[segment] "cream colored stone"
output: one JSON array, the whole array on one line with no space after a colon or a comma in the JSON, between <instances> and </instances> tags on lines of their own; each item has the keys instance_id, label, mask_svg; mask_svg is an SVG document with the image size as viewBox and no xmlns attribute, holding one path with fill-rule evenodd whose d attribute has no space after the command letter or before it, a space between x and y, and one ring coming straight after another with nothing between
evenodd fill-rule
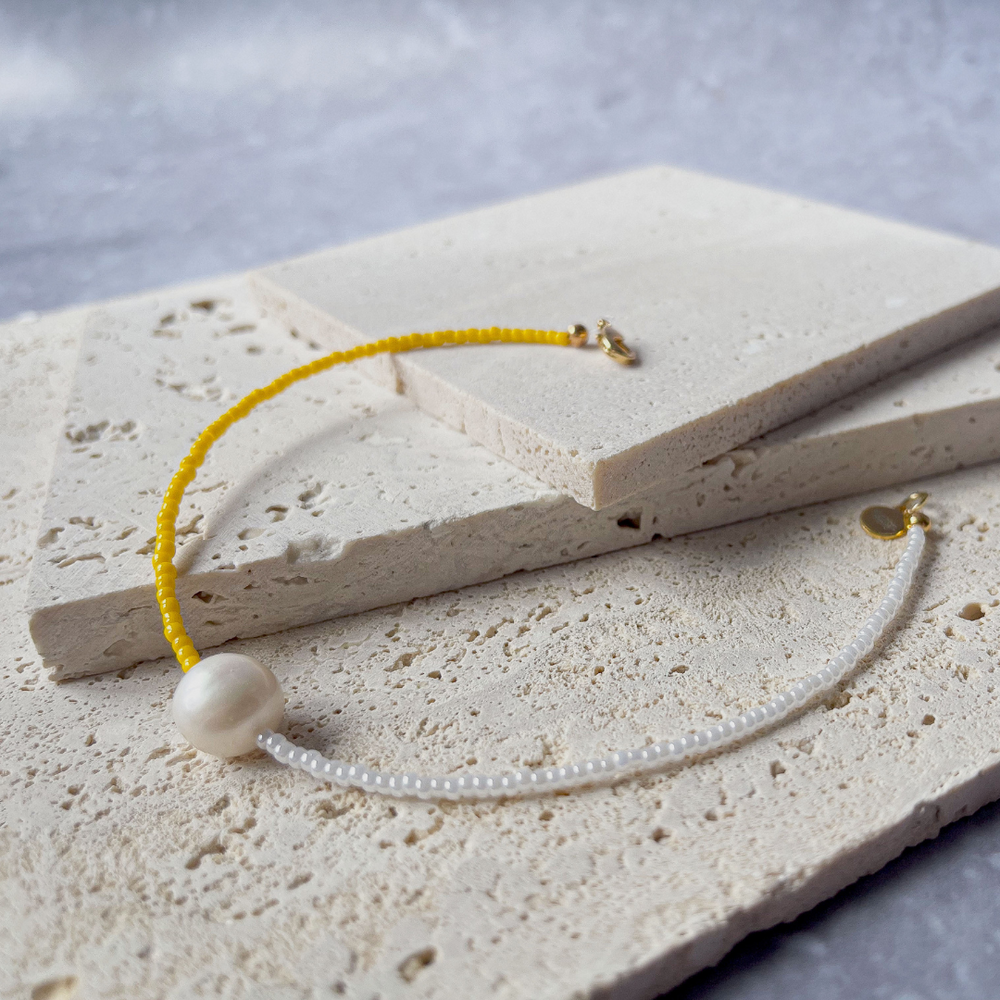
<instances>
[{"instance_id":1,"label":"cream colored stone","mask_svg":"<svg viewBox=\"0 0 1000 1000\"><path fill-rule=\"evenodd\" d=\"M76 360L80 337L88 308L82 307L41 316L29 314L23 318L0 324L0 368L7 391L32 395L33 409L22 410L16 406L6 405L0 431L6 439L21 442L30 441L35 430L32 423L43 406L53 425L44 432L54 435L65 406L67 385ZM28 572L36 541L21 512L30 510L33 518L47 491L54 451L47 437L38 451L23 447L6 447L0 454L0 520L0 587L10 584ZM23 364L29 357L33 363Z\"/></svg>"},{"instance_id":2,"label":"cream colored stone","mask_svg":"<svg viewBox=\"0 0 1000 1000\"><path fill-rule=\"evenodd\" d=\"M0 877L6 917L0 924L0 996L144 997L153 1000L220 994L288 1000L310 995L558 1000L594 996L645 1000L714 960L745 933L794 916L1000 792L997 672L1000 502L995 464L926 482L934 525L926 573L892 635L837 696L744 745L684 768L615 788L545 800L448 806L389 802L332 790L262 759L226 765L190 751L169 722L169 700L180 673L169 662L59 685L47 683L25 627L25 577L0 588L0 811ZM233 646L274 666L287 693L291 731L312 745L385 766L456 769L482 762L558 761L684 729L750 704L811 669L848 637L881 593L900 545L869 540L855 524L861 500L841 501L545 570ZM15 343L3 329L0 342L12 349L0 389L0 447L28 470L47 464L59 410L37 385L60 383L34 333ZM5 537L24 550L41 524L38 502L30 491L17 509L0 511Z\"/></svg>"},{"instance_id":3,"label":"cream colored stone","mask_svg":"<svg viewBox=\"0 0 1000 1000\"><path fill-rule=\"evenodd\" d=\"M181 516L181 597L189 629L200 649L376 607L670 536L1000 457L1000 335L994 333L708 463L678 482L596 513L522 473L394 395L347 370L331 372L290 391L231 432L212 454ZM149 556L159 497L190 440L231 401L316 353L261 315L241 279L232 279L126 300L92 312L69 409L67 434L60 441L28 602L36 644L55 678L120 669L167 653L153 597Z\"/></svg>"},{"instance_id":4,"label":"cream colored stone","mask_svg":"<svg viewBox=\"0 0 1000 1000\"><path fill-rule=\"evenodd\" d=\"M609 316L640 353L641 367L624 371L596 354L513 346L409 354L367 367L368 372L529 473L594 509L605 507L677 479L699 464L1000 321L1000 250L961 239L687 171L657 167L595 181L269 266L253 276L259 295L273 315L331 348L414 331L490 326L556 328Z\"/></svg>"}]
</instances>

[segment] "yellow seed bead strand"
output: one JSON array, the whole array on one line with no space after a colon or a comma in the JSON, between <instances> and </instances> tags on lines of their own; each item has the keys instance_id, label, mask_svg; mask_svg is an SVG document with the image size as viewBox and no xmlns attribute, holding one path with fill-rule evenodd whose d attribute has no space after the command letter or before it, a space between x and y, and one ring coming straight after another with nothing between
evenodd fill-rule
<instances>
[{"instance_id":1,"label":"yellow seed bead strand","mask_svg":"<svg viewBox=\"0 0 1000 1000\"><path fill-rule=\"evenodd\" d=\"M486 329L449 330L387 338L343 351L337 351L291 370L265 386L254 390L213 421L195 440L166 489L156 522L156 538L152 562L158 603L162 618L165 635L185 673L199 661L200 657L185 629L175 587L177 572L172 560L175 554L176 520L185 491L192 481L212 445L236 422L244 418L259 404L272 398L296 383L340 364L382 353L398 353L458 344L513 343L533 343L569 347L569 335L566 331L500 328L493 327Z\"/></svg>"}]
</instances>

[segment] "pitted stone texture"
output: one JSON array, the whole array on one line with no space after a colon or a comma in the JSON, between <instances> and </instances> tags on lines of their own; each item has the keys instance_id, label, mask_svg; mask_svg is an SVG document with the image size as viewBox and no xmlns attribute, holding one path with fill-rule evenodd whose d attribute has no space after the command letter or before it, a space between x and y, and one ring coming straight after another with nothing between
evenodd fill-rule
<instances>
[{"instance_id":1,"label":"pitted stone texture","mask_svg":"<svg viewBox=\"0 0 1000 1000\"><path fill-rule=\"evenodd\" d=\"M724 451L878 380L1000 320L1000 250L917 228L674 168L657 167L595 181L269 266L253 279L263 302L286 322L332 349L407 332L484 326L553 328L610 317L640 354L641 366L626 371L590 353L539 352L525 346L415 353L364 366L365 370L524 470L593 508L606 507L678 477Z\"/></svg>"},{"instance_id":2,"label":"pitted stone texture","mask_svg":"<svg viewBox=\"0 0 1000 1000\"><path fill-rule=\"evenodd\" d=\"M919 585L892 634L836 695L750 742L683 768L599 791L528 801L441 806L380 800L339 792L257 757L226 764L191 752L170 724L168 702L179 672L166 662L57 686L46 682L24 626L25 579L0 588L0 756L2 760L0 864L6 918L0 925L0 995L140 996L152 998L357 996L555 1000L596 996L644 1000L712 961L749 930L785 920L1000 792L997 671L1000 624L997 466L927 481L935 527ZM854 630L881 593L901 545L870 540L857 525L858 501L841 501L533 573L233 646L273 665L288 694L289 732L309 744L383 766L443 769L561 760L692 728L751 704L818 665ZM5 449L39 456L54 417L34 395L5 393L0 404ZM26 542L39 518L29 499L19 512ZM17 435L6 434L12 405L23 418Z\"/></svg>"},{"instance_id":3,"label":"pitted stone texture","mask_svg":"<svg viewBox=\"0 0 1000 1000\"><path fill-rule=\"evenodd\" d=\"M80 336L88 309L83 307L45 315L27 314L20 319L0 324L0 405L3 409L2 433L5 440L18 443L16 447L6 444L0 454L0 508L4 513L0 520L0 588L28 573L35 544L35 523L23 520L28 513L35 519L48 486L55 441L65 404L67 384L75 363ZM21 402L29 393L33 402L30 407L24 407ZM47 423L38 419L43 412Z\"/></svg>"},{"instance_id":4,"label":"pitted stone texture","mask_svg":"<svg viewBox=\"0 0 1000 1000\"><path fill-rule=\"evenodd\" d=\"M292 389L233 429L211 454L179 518L182 577L177 582L188 627L200 648L376 607L703 528L1000 457L1000 335L992 333L708 463L673 485L597 513L525 475L401 399L344 368ZM240 279L131 299L94 310L90 317L40 535L29 602L36 645L56 678L117 669L168 653L154 601L149 563L151 532L162 491L191 438L239 395L315 355L315 349L263 317Z\"/></svg>"}]
</instances>

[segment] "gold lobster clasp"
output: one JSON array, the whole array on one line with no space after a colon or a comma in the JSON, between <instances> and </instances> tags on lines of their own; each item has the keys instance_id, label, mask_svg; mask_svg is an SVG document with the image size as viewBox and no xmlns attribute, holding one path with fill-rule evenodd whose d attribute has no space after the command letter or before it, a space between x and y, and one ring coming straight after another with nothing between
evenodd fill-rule
<instances>
[{"instance_id":1,"label":"gold lobster clasp","mask_svg":"<svg viewBox=\"0 0 1000 1000\"><path fill-rule=\"evenodd\" d=\"M894 539L902 537L912 527L917 525L927 530L930 526L930 519L920 511L928 499L928 494L924 492L913 492L896 507L880 506L872 506L865 509L860 516L861 526L870 536L881 539Z\"/></svg>"},{"instance_id":2,"label":"gold lobster clasp","mask_svg":"<svg viewBox=\"0 0 1000 1000\"><path fill-rule=\"evenodd\" d=\"M606 319L599 319L598 324L597 343L608 356L618 363L628 365L636 362L637 356L624 342L622 335L610 325ZM569 327L569 345L578 348L586 344L588 337L587 327L582 324L574 324Z\"/></svg>"},{"instance_id":3,"label":"gold lobster clasp","mask_svg":"<svg viewBox=\"0 0 1000 1000\"><path fill-rule=\"evenodd\" d=\"M619 364L630 365L636 361L637 355L624 342L622 335L616 330L611 325L606 319L599 319L597 325L598 329L597 336L597 341L603 352Z\"/></svg>"}]
</instances>

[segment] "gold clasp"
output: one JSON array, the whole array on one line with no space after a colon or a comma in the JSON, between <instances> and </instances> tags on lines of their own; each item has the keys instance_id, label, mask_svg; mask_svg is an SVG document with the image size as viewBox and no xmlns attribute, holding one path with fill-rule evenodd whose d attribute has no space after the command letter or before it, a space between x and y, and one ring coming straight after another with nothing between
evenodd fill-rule
<instances>
[{"instance_id":1,"label":"gold clasp","mask_svg":"<svg viewBox=\"0 0 1000 1000\"><path fill-rule=\"evenodd\" d=\"M636 353L625 344L625 340L619 332L605 319L598 319L597 324L597 343L600 348L612 361L616 361L621 365L630 365L636 360ZM583 347L587 342L587 328L581 323L574 323L569 329L569 347Z\"/></svg>"},{"instance_id":2,"label":"gold clasp","mask_svg":"<svg viewBox=\"0 0 1000 1000\"><path fill-rule=\"evenodd\" d=\"M598 324L597 342L603 352L619 364L629 365L637 361L637 355L624 342L622 335L610 325L606 319L599 319ZM586 343L588 338L587 328L582 324L573 324L568 329L570 346L577 348L583 347Z\"/></svg>"},{"instance_id":3,"label":"gold clasp","mask_svg":"<svg viewBox=\"0 0 1000 1000\"><path fill-rule=\"evenodd\" d=\"M597 336L597 341L603 352L619 364L630 365L636 361L638 355L625 345L622 335L610 325L606 319L599 319L597 325L598 329Z\"/></svg>"},{"instance_id":4,"label":"gold clasp","mask_svg":"<svg viewBox=\"0 0 1000 1000\"><path fill-rule=\"evenodd\" d=\"M928 500L928 494L924 492L913 492L896 507L878 506L867 507L860 515L860 522L863 528L870 536L887 540L903 537L912 526L920 526L926 531L930 526L930 519L920 510Z\"/></svg>"}]
</instances>

